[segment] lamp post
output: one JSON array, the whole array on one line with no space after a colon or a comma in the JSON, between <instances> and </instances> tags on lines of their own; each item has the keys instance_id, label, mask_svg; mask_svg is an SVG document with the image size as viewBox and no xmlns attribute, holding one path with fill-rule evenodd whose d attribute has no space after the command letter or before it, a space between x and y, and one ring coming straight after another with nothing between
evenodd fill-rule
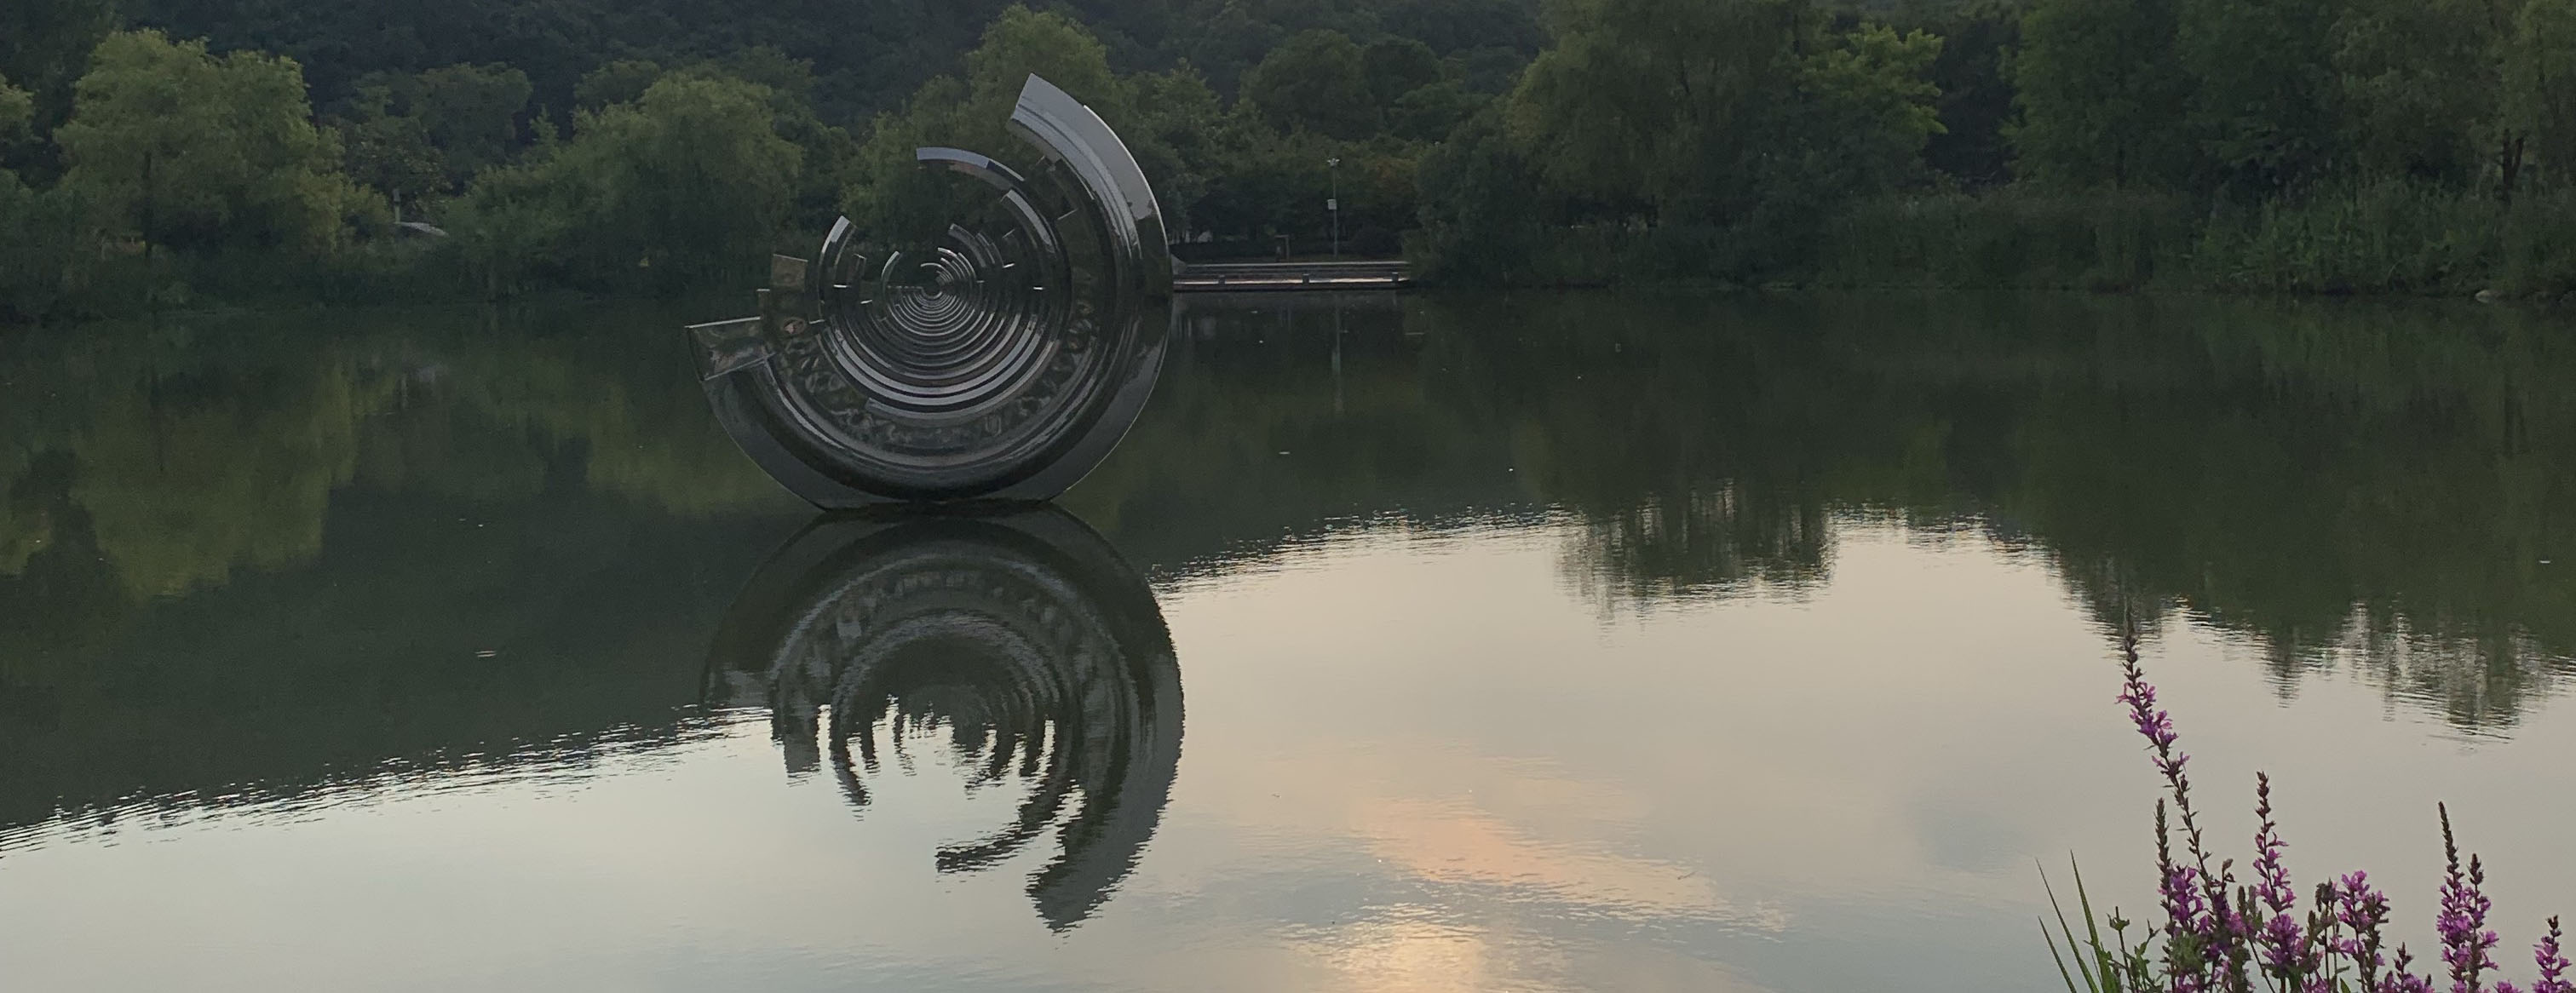
<instances>
[{"instance_id":1,"label":"lamp post","mask_svg":"<svg viewBox=\"0 0 2576 993\"><path fill-rule=\"evenodd\" d=\"M1336 157L1328 157L1327 162L1331 177L1332 194L1328 201L1328 211L1331 216L1332 244L1332 255L1337 260L1339 256L1338 190L1338 174L1337 169L1340 159Z\"/></svg>"}]
</instances>

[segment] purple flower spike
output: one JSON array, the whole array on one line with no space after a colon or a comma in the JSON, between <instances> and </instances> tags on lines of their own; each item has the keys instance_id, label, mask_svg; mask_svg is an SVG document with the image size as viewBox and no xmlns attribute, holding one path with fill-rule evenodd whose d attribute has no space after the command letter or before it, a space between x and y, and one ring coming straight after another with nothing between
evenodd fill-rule
<instances>
[{"instance_id":1,"label":"purple flower spike","mask_svg":"<svg viewBox=\"0 0 2576 993\"><path fill-rule=\"evenodd\" d=\"M2565 977L2571 963L2561 950L2562 934L2559 919L2554 916L2548 919L2549 930L2535 948L2535 957L2540 977L2530 993L2576 993L2576 983L2569 982Z\"/></svg>"},{"instance_id":2,"label":"purple flower spike","mask_svg":"<svg viewBox=\"0 0 2576 993\"><path fill-rule=\"evenodd\" d=\"M2268 775L2258 772L2257 805L2256 813L2260 823L2255 838L2257 854L2254 864L2256 895L2271 916L2254 936L2261 946L2263 972L2283 981L2286 987L2318 971L2305 931L2292 912L2297 897L2281 855L2285 847L2272 813Z\"/></svg>"},{"instance_id":3,"label":"purple flower spike","mask_svg":"<svg viewBox=\"0 0 2576 993\"><path fill-rule=\"evenodd\" d=\"M2375 993L2382 988L2380 982L2386 965L2382 955L2382 931L2390 912L2388 898L2369 883L2366 872L2356 871L2341 878L2336 885L2335 920L2349 932L2332 949L2353 964L2359 974L2360 989Z\"/></svg>"},{"instance_id":4,"label":"purple flower spike","mask_svg":"<svg viewBox=\"0 0 2576 993\"><path fill-rule=\"evenodd\" d=\"M2190 786L2185 770L2190 757L2174 749L2177 739L2170 713L2158 708L2156 690L2144 677L2135 631L2127 628L2122 637L2124 687L2117 700L2128 706L2134 727L2148 741L2153 763L2166 781L2195 872L2194 880L2202 889L2206 918L2173 918L2174 935L2199 935L2206 957L2203 963L2224 974L2243 962L2247 950L2241 942L2251 934L2229 904L2228 895L2232 882L2224 866L2214 873L2190 797Z\"/></svg>"},{"instance_id":5,"label":"purple flower spike","mask_svg":"<svg viewBox=\"0 0 2576 993\"><path fill-rule=\"evenodd\" d=\"M2390 974L2382 979L2378 993L2431 993L2431 982L2411 972L2411 954L2402 943L2397 950Z\"/></svg>"},{"instance_id":6,"label":"purple flower spike","mask_svg":"<svg viewBox=\"0 0 2576 993\"><path fill-rule=\"evenodd\" d=\"M2481 993L2480 975L2495 964L2488 952L2500 941L2496 933L2484 929L2484 921L2492 902L2480 891L2485 877L2478 858L2472 854L2465 875L2462 870L2445 806L2440 809L2447 863L2445 880L2440 891L2440 914L2436 923L2443 945L2443 958L2450 971L2453 993Z\"/></svg>"}]
</instances>

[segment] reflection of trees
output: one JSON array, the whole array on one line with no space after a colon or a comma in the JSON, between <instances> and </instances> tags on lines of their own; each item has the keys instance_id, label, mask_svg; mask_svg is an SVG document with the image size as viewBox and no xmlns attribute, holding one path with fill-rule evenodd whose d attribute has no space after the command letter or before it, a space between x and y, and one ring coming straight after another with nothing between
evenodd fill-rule
<instances>
[{"instance_id":1,"label":"reflection of trees","mask_svg":"<svg viewBox=\"0 0 2576 993\"><path fill-rule=\"evenodd\" d=\"M149 379L133 386L106 382L86 429L69 443L77 468L71 498L90 513L99 547L137 597L181 594L201 585L221 582L235 567L272 568L308 559L321 548L323 519L333 488L348 481L354 466L359 422L370 404L347 364L324 359L241 373L230 370Z\"/></svg>"},{"instance_id":2,"label":"reflection of trees","mask_svg":"<svg viewBox=\"0 0 2576 993\"><path fill-rule=\"evenodd\" d=\"M103 640L126 615L131 600L111 569L104 567L87 512L70 502L71 458L60 451L47 451L28 460L4 494L14 518L34 524L25 533L25 551L0 578L0 697L16 698L9 686L30 672L47 667L54 657L69 655Z\"/></svg>"},{"instance_id":3,"label":"reflection of trees","mask_svg":"<svg viewBox=\"0 0 2576 993\"><path fill-rule=\"evenodd\" d=\"M341 316L328 328L198 318L151 327L101 327L0 337L0 522L0 777L0 831L59 804L80 811L137 796L183 805L289 796L356 783L393 756L434 768L531 747L570 759L613 727L667 727L677 695L635 668L676 644L704 643L672 596L708 592L685 584L745 520L788 506L714 431L676 343L659 354L632 348L634 315L605 315L590 325L540 321L528 336L435 315ZM684 528L673 512L700 518L728 505L752 512Z\"/></svg>"},{"instance_id":4,"label":"reflection of trees","mask_svg":"<svg viewBox=\"0 0 2576 993\"><path fill-rule=\"evenodd\" d=\"M1597 298L1523 325L1540 341L1481 349L1489 365L1527 358L1527 367L1493 377L1533 414L1520 422L1543 437L1516 447L1546 495L1587 511L1577 567L1605 569L1633 593L1721 588L1733 576L1805 576L1822 563L1813 534L1834 510L1892 511L1926 525L1965 519L2003 540L2043 548L2081 595L2105 611L2174 604L2220 626L2262 635L2285 679L2338 658L2353 660L2393 693L2425 697L2464 723L2510 720L2521 690L2576 651L2576 580L2539 563L2575 536L2576 400L2555 385L2576 371L2576 349L2494 313L2053 300L1964 313L1901 299L1749 305ZM1756 564L1710 569L1717 548Z\"/></svg>"},{"instance_id":5,"label":"reflection of trees","mask_svg":"<svg viewBox=\"0 0 2576 993\"><path fill-rule=\"evenodd\" d=\"M7 489L0 489L0 576L15 575L22 571L28 559L47 542L52 532L51 507L33 492L34 488L25 483L30 453L22 451L0 452L0 484L6 484Z\"/></svg>"},{"instance_id":6,"label":"reflection of trees","mask_svg":"<svg viewBox=\"0 0 2576 993\"><path fill-rule=\"evenodd\" d=\"M0 455L0 485L16 493L0 516L0 574L17 573L35 549L59 540L62 523L77 515L93 548L136 598L178 594L224 578L234 566L272 566L309 557L319 546L321 513L332 487L349 479L357 421L370 401L355 371L328 356L297 355L273 365L231 365L214 349L188 350L137 329L103 329L96 336L26 345L0 357L0 379L24 385L0 404L0 422L12 428L12 450Z\"/></svg>"},{"instance_id":7,"label":"reflection of trees","mask_svg":"<svg viewBox=\"0 0 2576 993\"><path fill-rule=\"evenodd\" d=\"M2505 311L2122 299L1857 298L1759 301L1607 294L1412 301L1344 313L1339 336L1326 303L1281 301L1200 314L1152 412L1111 462L1067 499L1145 559L1260 554L1339 521L1389 517L1432 525L1539 502L1574 513L1565 567L1577 587L1611 597L1687 596L1808 585L1831 568L1834 524L1856 513L1905 521L1924 531L1968 530L2045 556L2106 624L2128 609L2153 626L2170 609L2261 638L2285 682L2318 667L2355 666L2391 693L2425 700L2464 724L2509 721L2527 692L2556 680L2576 647L2576 506L2576 394L2556 387L2576 374L2576 345Z\"/></svg>"},{"instance_id":8,"label":"reflection of trees","mask_svg":"<svg viewBox=\"0 0 2576 993\"><path fill-rule=\"evenodd\" d=\"M0 456L0 496L25 482L38 460L53 454L70 481L67 504L20 496L0 501L0 576L12 575L53 538L63 512L83 513L100 555L136 598L173 595L221 582L236 569L273 569L308 560L321 550L323 521L334 493L353 484L381 490L427 490L479 501L523 500L553 481L569 480L673 510L701 513L774 499L774 491L714 430L676 349L635 349L630 314L590 318L596 323L533 338L473 325L465 314L380 326L284 327L208 318L186 327L101 327L18 342L0 356L0 381L29 384L0 398L0 424L11 436Z\"/></svg>"},{"instance_id":9,"label":"reflection of trees","mask_svg":"<svg viewBox=\"0 0 2576 993\"><path fill-rule=\"evenodd\" d=\"M504 512L436 492L383 493L352 486L331 503L322 551L291 569L237 570L225 584L137 605L83 537L80 515L18 575L0 578L0 837L55 815L81 820L137 804L153 810L218 808L366 792L388 778L416 781L585 766L603 751L665 743L688 731L706 644L735 582L796 518L682 521L629 501L574 490L511 506Z\"/></svg>"},{"instance_id":10,"label":"reflection of trees","mask_svg":"<svg viewBox=\"0 0 2576 993\"><path fill-rule=\"evenodd\" d=\"M1164 373L1148 412L1105 463L1061 502L1100 527L1133 557L1166 568L1187 569L1270 551L1284 538L1358 519L1396 515L1430 524L1528 501L1509 469L1509 442L1484 413L1434 401L1425 374L1438 369L1404 333L1418 300L1361 294L1337 315L1323 298L1253 296L1211 307L1187 300Z\"/></svg>"},{"instance_id":11,"label":"reflection of trees","mask_svg":"<svg viewBox=\"0 0 2576 993\"><path fill-rule=\"evenodd\" d=\"M461 401L488 423L558 445L577 445L584 485L692 516L778 503L780 490L737 452L710 415L674 328L680 323L666 311L655 309L636 314L596 315L536 337L458 340L450 349L455 367L447 381Z\"/></svg>"},{"instance_id":12,"label":"reflection of trees","mask_svg":"<svg viewBox=\"0 0 2576 993\"><path fill-rule=\"evenodd\" d=\"M1565 513L1569 582L1605 598L1693 596L1813 584L1832 568L1836 523L1860 513L1985 535L2045 557L2098 617L2171 611L2259 637L2282 684L2340 666L2469 724L2502 723L2564 676L2576 639L2576 390L2576 340L2507 311L2142 300L1739 300L1641 295L1542 295L1487 299L1261 297L1192 308L1152 409L1116 454L1065 501L1139 560L1165 569L1221 567L1353 522L1393 519L1424 527ZM567 550L675 516L714 523L795 507L727 443L708 416L666 308L568 314L334 314L301 328L288 319L213 319L0 336L0 711L116 648L110 642L247 582L263 590L325 565L350 514L422 513L421 522L549 517L548 540ZM433 556L447 571L410 580L475 589L492 560Z\"/></svg>"},{"instance_id":13,"label":"reflection of trees","mask_svg":"<svg viewBox=\"0 0 2576 993\"><path fill-rule=\"evenodd\" d=\"M1618 594L1634 598L1722 593L1747 588L1797 589L1823 578L1830 559L1830 528L1821 505L1749 506L1745 493L1722 483L1707 489L1678 495L1649 494L1637 505L1585 516L1578 541L1567 555L1566 566L1580 583L1618 583Z\"/></svg>"},{"instance_id":14,"label":"reflection of trees","mask_svg":"<svg viewBox=\"0 0 2576 993\"><path fill-rule=\"evenodd\" d=\"M909 741L943 737L979 786L1014 781L1028 792L1010 822L983 837L942 846L935 857L941 872L972 872L1000 864L1054 827L1061 853L1030 879L1029 894L1052 928L1068 928L1086 918L1128 873L1155 828L1176 772L1181 730L1180 683L1168 634L1143 579L1081 523L1052 507L1004 515L824 518L775 555L736 602L712 655L707 692L718 702L767 708L790 773L828 768L854 807L868 806L883 747L901 752Z\"/></svg>"}]
</instances>

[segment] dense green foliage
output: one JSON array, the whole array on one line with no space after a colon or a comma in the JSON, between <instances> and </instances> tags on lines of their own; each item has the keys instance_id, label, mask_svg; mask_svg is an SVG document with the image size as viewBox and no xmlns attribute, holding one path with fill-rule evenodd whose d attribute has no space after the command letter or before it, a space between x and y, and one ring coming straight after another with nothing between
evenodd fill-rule
<instances>
[{"instance_id":1,"label":"dense green foliage","mask_svg":"<svg viewBox=\"0 0 2576 993\"><path fill-rule=\"evenodd\" d=\"M1657 280L2446 293L2575 291L2576 0L1897 0L1392 0L1314 4L1267 0L980 0L941 6L468 0L445 5L29 0L0 15L0 233L8 233L0 312L21 319L212 295L500 295L544 287L663 292L746 280L766 249L808 245L843 211L877 223L935 204L909 149L939 143L1013 154L1001 123L1025 75L1041 73L1100 109L1155 178L1185 259L1333 250L1412 255L1435 280L1542 285Z\"/></svg>"},{"instance_id":2,"label":"dense green foliage","mask_svg":"<svg viewBox=\"0 0 2576 993\"><path fill-rule=\"evenodd\" d=\"M1707 4L1639 0L1565 0L1550 8L1555 36L1507 100L1505 127L1458 131L1440 157L1444 179L1425 182L1423 254L1439 274L1511 282L1597 283L1673 277L1860 284L2222 288L2314 292L2534 293L2554 297L2576 289L2567 200L2576 196L2576 91L2555 78L2576 62L2569 4L2552 0L2036 0L2017 5L1913 3L1885 13L1886 26L1784 0Z\"/></svg>"},{"instance_id":3,"label":"dense green foliage","mask_svg":"<svg viewBox=\"0 0 2576 993\"><path fill-rule=\"evenodd\" d=\"M702 285L761 263L775 233L790 215L804 151L778 133L770 89L735 78L674 76L653 82L635 102L580 113L574 137L542 148L521 164L486 171L452 210L453 241L474 280L495 296L540 275L618 290L669 284Z\"/></svg>"},{"instance_id":4,"label":"dense green foliage","mask_svg":"<svg viewBox=\"0 0 2576 993\"><path fill-rule=\"evenodd\" d=\"M246 52L212 58L200 42L171 43L155 31L113 35L99 47L76 89L74 116L55 134L68 167L62 185L83 194L108 237L184 249L216 249L237 245L309 251L327 251L345 235L348 214L367 205L339 167L338 141L311 122L298 68L290 61Z\"/></svg>"},{"instance_id":5,"label":"dense green foliage","mask_svg":"<svg viewBox=\"0 0 2576 993\"><path fill-rule=\"evenodd\" d=\"M948 143L1009 154L1021 145L1001 129L1023 78L1038 72L1091 103L1130 140L1195 255L1328 249L1337 194L1350 247L1393 255L1418 213L1416 162L1510 82L1542 43L1535 0L1427 0L1359 5L1223 3L1009 5L979 2L904 10L851 5L636 4L256 5L133 0L120 11L90 0L46 0L10 12L0 78L33 81L0 89L0 232L11 232L0 319L116 310L207 295L498 296L545 287L666 292L737 283L760 270L767 251L808 246L843 211L883 220L890 205L925 204L912 147Z\"/></svg>"}]
</instances>

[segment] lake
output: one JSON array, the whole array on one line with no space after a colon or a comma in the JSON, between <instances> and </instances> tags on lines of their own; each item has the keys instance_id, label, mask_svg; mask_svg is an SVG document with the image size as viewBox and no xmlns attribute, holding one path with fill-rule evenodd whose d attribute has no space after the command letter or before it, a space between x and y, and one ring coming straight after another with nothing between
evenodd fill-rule
<instances>
[{"instance_id":1,"label":"lake","mask_svg":"<svg viewBox=\"0 0 2576 993\"><path fill-rule=\"evenodd\" d=\"M2301 885L2365 867L2394 894L2400 938L2428 950L2442 860L2437 801L2485 862L2513 976L2546 914L2576 912L2576 701L2576 321L2504 308L2163 298L1526 294L1479 298L1365 295L1188 297L1158 393L1123 447L1053 510L818 520L738 454L708 417L678 327L748 309L742 302L220 315L0 335L0 959L14 989L2058 990L2036 920L2077 858L2094 901L2150 916L2157 779L2119 704L2118 628L2128 618L2180 728L2213 840L2239 862L2250 854L2254 772L2268 770Z\"/></svg>"}]
</instances>

